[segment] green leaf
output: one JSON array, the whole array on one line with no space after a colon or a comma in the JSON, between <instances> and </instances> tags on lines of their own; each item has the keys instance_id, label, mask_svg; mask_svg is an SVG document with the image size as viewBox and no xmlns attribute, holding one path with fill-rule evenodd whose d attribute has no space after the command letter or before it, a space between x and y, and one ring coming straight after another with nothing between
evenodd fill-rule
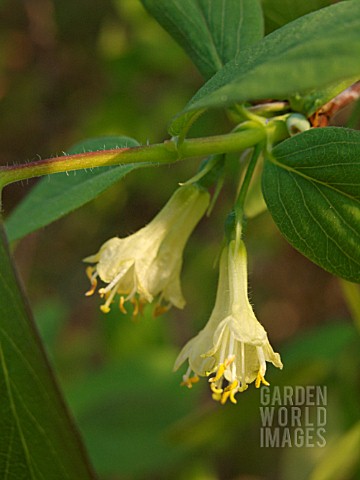
<instances>
[{"instance_id":1,"label":"green leaf","mask_svg":"<svg viewBox=\"0 0 360 480\"><path fill-rule=\"evenodd\" d=\"M149 478L151 474L158 474L185 461L183 448L169 441L167 434L168 427L189 412L199 397L198 392L194 389L190 392L181 388L178 376L171 373L176 352L160 346L156 350L143 347L141 355L137 352L121 362L110 363L95 374L81 380L68 389L68 398L83 434L89 453L100 476L115 478L120 471L123 476Z\"/></svg>"},{"instance_id":2,"label":"green leaf","mask_svg":"<svg viewBox=\"0 0 360 480\"><path fill-rule=\"evenodd\" d=\"M174 121L169 130L174 136L196 111L211 107L225 107L241 102L268 98L275 99L286 99L298 94L305 94L313 89L322 88L355 76L360 77L360 2L356 0L348 0L309 14L294 21L275 31L256 44L241 51L237 58L227 64L200 89L182 112Z\"/></svg>"},{"instance_id":3,"label":"green leaf","mask_svg":"<svg viewBox=\"0 0 360 480\"><path fill-rule=\"evenodd\" d=\"M353 320L358 329L360 334L360 285L355 284L341 279L340 283L345 302Z\"/></svg>"},{"instance_id":4,"label":"green leaf","mask_svg":"<svg viewBox=\"0 0 360 480\"><path fill-rule=\"evenodd\" d=\"M241 49L256 42L263 37L263 21L262 12L259 0L141 0L144 6L184 49L205 78L209 78L226 63L236 57Z\"/></svg>"},{"instance_id":5,"label":"green leaf","mask_svg":"<svg viewBox=\"0 0 360 480\"><path fill-rule=\"evenodd\" d=\"M69 213L95 198L134 169L144 166L144 164L132 164L118 167L102 167L89 171L80 170L70 174L61 173L52 175L48 178L42 178L6 220L7 233L10 241L17 240L34 231L45 226ZM74 154L115 148L134 147L140 145L134 140L127 137L103 137L88 140L75 146L67 153Z\"/></svg>"},{"instance_id":6,"label":"green leaf","mask_svg":"<svg viewBox=\"0 0 360 480\"><path fill-rule=\"evenodd\" d=\"M360 421L358 421L345 433L336 440L331 443L328 448L320 458L319 462L310 476L310 480L334 480L355 478L354 474L359 464L360 438Z\"/></svg>"},{"instance_id":7,"label":"green leaf","mask_svg":"<svg viewBox=\"0 0 360 480\"><path fill-rule=\"evenodd\" d=\"M292 245L311 260L329 272L354 282L360 282L360 132L343 128L330 127L309 130L286 140L274 148L270 160L266 160L263 178L263 194L269 210L281 232Z\"/></svg>"},{"instance_id":8,"label":"green leaf","mask_svg":"<svg viewBox=\"0 0 360 480\"><path fill-rule=\"evenodd\" d=\"M52 375L32 319L28 305L20 289L10 258L2 225L0 225L0 383L0 422L1 426L0 445L0 470L2 478L21 480L74 480L95 478L92 474L79 438L72 424Z\"/></svg>"},{"instance_id":9,"label":"green leaf","mask_svg":"<svg viewBox=\"0 0 360 480\"><path fill-rule=\"evenodd\" d=\"M317 326L307 331L303 332L282 347L282 356L284 363L290 371L289 376L293 375L292 369L297 370L302 367L306 368L306 364L321 361L333 363L338 363L338 358L345 349L349 349L350 345L359 338L357 331L354 326L345 322L332 322ZM285 384L288 380L289 379L285 379Z\"/></svg>"}]
</instances>

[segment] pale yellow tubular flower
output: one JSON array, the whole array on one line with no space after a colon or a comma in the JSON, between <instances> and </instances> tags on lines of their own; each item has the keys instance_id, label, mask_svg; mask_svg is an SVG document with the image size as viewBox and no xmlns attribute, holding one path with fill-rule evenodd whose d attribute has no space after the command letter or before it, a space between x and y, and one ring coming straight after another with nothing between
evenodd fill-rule
<instances>
[{"instance_id":1,"label":"pale yellow tubular flower","mask_svg":"<svg viewBox=\"0 0 360 480\"><path fill-rule=\"evenodd\" d=\"M220 261L219 278L215 305L209 320L203 329L193 338L187 342L176 359L174 366L174 372L187 360L189 364L188 370L183 377L183 385L187 385L190 388L194 382L191 380L200 376L206 376L213 372L217 369L216 360L213 356L205 356L205 353L209 351L213 348L213 339L214 333L221 319L226 316L229 308L228 282L227 261L227 257L224 250L221 256Z\"/></svg>"},{"instance_id":2,"label":"pale yellow tubular flower","mask_svg":"<svg viewBox=\"0 0 360 480\"><path fill-rule=\"evenodd\" d=\"M220 261L220 272L215 306L208 322L203 330L186 344L175 363L175 371L187 358L189 362L189 367L183 379L183 384L190 386L194 383L193 379L199 376L208 376L213 398L223 404L229 399L232 403L236 403L235 393L247 390L249 383L255 382L257 389L262 384L269 385L265 378L266 362L270 362L278 368L282 368L282 364L279 354L274 352L268 340L266 331L256 318L248 298L247 271L247 257L244 243L240 240L237 245L235 241L231 241L223 250Z\"/></svg>"},{"instance_id":3,"label":"pale yellow tubular flower","mask_svg":"<svg viewBox=\"0 0 360 480\"><path fill-rule=\"evenodd\" d=\"M179 308L184 308L185 302L181 289L180 276L182 265L183 251L187 241L193 230L207 209L210 197L206 190L194 183L177 189L164 207L149 224L134 234L124 238L113 238L109 240L102 246L97 254L88 257L83 260L96 265L86 268L92 287L85 295L92 295L96 289L98 278L107 285L99 289L99 294L105 299L105 303L100 307L103 312L108 312L116 294L120 294L119 307L121 311L126 312L125 302L130 301L134 304L134 314L142 310L144 303L151 303L157 296L157 303L154 314L159 314L168 309L173 305Z\"/></svg>"}]
</instances>

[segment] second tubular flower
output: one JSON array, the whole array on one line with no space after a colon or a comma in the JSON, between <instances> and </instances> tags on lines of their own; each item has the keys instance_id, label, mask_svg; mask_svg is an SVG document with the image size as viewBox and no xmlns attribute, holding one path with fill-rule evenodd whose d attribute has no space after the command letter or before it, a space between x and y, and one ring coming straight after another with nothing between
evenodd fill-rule
<instances>
[{"instance_id":1,"label":"second tubular flower","mask_svg":"<svg viewBox=\"0 0 360 480\"><path fill-rule=\"evenodd\" d=\"M144 303L151 303L155 297L158 297L155 313L159 313L173 305L179 308L183 308L185 302L181 289L180 279L183 251L187 241L193 230L205 212L209 204L210 194L196 183L178 188L164 207L149 224L134 234L124 238L113 238L107 241L96 254L85 258L84 261L96 265L88 267L87 271L92 287L86 295L91 295L96 290L98 278L107 285L99 289L100 295L105 298L104 304L100 307L103 312L108 312L116 294L120 295L119 307L125 313L124 303L129 300L134 304L134 312L135 316Z\"/></svg>"},{"instance_id":2,"label":"second tubular flower","mask_svg":"<svg viewBox=\"0 0 360 480\"><path fill-rule=\"evenodd\" d=\"M274 352L269 342L266 331L256 318L248 298L247 271L247 257L244 242L232 240L223 250L220 261L220 269L217 293L215 305L209 320L203 330L186 344L180 353L175 363L175 371L185 360L189 361L189 367L183 378L183 384L191 387L193 383L197 382L199 376L208 376L213 399L225 403L228 399L236 404L235 393L245 391L250 383L254 382L257 388L262 384L269 385L265 378L266 362L270 362L279 369L283 367L279 354Z\"/></svg>"}]
</instances>

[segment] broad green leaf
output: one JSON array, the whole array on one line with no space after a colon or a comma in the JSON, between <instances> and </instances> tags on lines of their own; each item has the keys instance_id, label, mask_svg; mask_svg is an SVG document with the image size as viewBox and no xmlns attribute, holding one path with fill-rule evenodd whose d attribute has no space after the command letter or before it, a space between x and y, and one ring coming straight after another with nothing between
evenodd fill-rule
<instances>
[{"instance_id":1,"label":"broad green leaf","mask_svg":"<svg viewBox=\"0 0 360 480\"><path fill-rule=\"evenodd\" d=\"M227 64L200 89L182 112L174 121L170 128L171 134L176 135L197 111L211 107L226 107L244 101L270 98L275 99L285 99L317 89L321 89L337 82L341 82L356 76L360 77L360 2L356 0L348 0L309 14L294 21L275 31L256 44L241 51L237 58Z\"/></svg>"},{"instance_id":2,"label":"broad green leaf","mask_svg":"<svg viewBox=\"0 0 360 480\"><path fill-rule=\"evenodd\" d=\"M22 293L11 262L2 225L0 225L0 390L0 422L1 426L0 445L0 470L2 479L31 480L74 480L95 478L92 474L77 433L69 417L53 377L33 322L27 302Z\"/></svg>"},{"instance_id":3,"label":"broad green leaf","mask_svg":"<svg viewBox=\"0 0 360 480\"><path fill-rule=\"evenodd\" d=\"M333 2L330 0L262 0L262 5L266 22L267 31L270 31L280 27L302 16L319 9L327 6Z\"/></svg>"},{"instance_id":4,"label":"broad green leaf","mask_svg":"<svg viewBox=\"0 0 360 480\"><path fill-rule=\"evenodd\" d=\"M10 241L17 240L34 231L45 226L87 203L124 177L129 172L145 164L132 164L118 167L102 167L89 171L80 170L70 174L63 173L51 175L48 179L43 177L11 214L6 222L7 233ZM89 140L77 145L66 153L73 154L116 148L134 147L139 145L136 141L127 137L104 137Z\"/></svg>"},{"instance_id":5,"label":"broad green leaf","mask_svg":"<svg viewBox=\"0 0 360 480\"><path fill-rule=\"evenodd\" d=\"M236 57L241 49L261 39L263 35L263 22L262 11L258 0L141 0L144 6L184 49L205 78L209 78L226 63Z\"/></svg>"},{"instance_id":6,"label":"broad green leaf","mask_svg":"<svg viewBox=\"0 0 360 480\"><path fill-rule=\"evenodd\" d=\"M311 260L329 272L351 281L360 283L360 132L344 128L330 127L309 130L286 140L273 149L271 159L266 161L263 177L263 194L269 210L281 232L292 245Z\"/></svg>"}]
</instances>

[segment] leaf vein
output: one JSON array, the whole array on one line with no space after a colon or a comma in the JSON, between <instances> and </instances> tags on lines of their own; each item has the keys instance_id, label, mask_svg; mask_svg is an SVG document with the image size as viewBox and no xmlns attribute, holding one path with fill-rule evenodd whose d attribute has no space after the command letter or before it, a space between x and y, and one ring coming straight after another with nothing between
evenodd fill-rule
<instances>
[{"instance_id":1,"label":"leaf vein","mask_svg":"<svg viewBox=\"0 0 360 480\"><path fill-rule=\"evenodd\" d=\"M9 374L7 367L2 345L0 340L0 361L5 380L6 387L10 404L11 410L17 429L20 438L29 472L33 480L38 480L34 475L34 468L25 437L23 432L21 426L13 396Z\"/></svg>"}]
</instances>

